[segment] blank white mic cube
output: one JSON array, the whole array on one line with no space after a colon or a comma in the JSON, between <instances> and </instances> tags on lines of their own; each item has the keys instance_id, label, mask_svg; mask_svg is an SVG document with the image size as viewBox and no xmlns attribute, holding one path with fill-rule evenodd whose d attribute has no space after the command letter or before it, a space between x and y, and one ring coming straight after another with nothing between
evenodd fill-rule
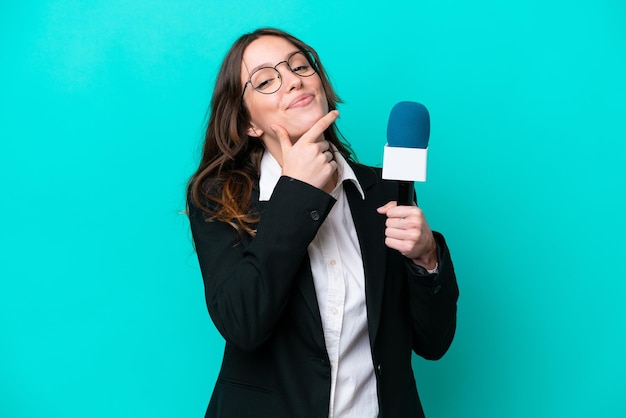
<instances>
[{"instance_id":1,"label":"blank white mic cube","mask_svg":"<svg viewBox=\"0 0 626 418\"><path fill-rule=\"evenodd\" d=\"M382 177L387 180L414 181L425 182L427 169L427 156L428 148L413 148L391 147L385 144L384 153Z\"/></svg>"}]
</instances>

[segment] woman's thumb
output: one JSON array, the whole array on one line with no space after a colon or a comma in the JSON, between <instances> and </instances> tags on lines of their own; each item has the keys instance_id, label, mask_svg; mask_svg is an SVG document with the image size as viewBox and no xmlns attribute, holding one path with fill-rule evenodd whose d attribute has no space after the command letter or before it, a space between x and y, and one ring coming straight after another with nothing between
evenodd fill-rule
<instances>
[{"instance_id":1,"label":"woman's thumb","mask_svg":"<svg viewBox=\"0 0 626 418\"><path fill-rule=\"evenodd\" d=\"M271 125L270 127L276 135L280 145L283 157L286 155L293 146L293 145L287 132L285 129L278 125Z\"/></svg>"}]
</instances>

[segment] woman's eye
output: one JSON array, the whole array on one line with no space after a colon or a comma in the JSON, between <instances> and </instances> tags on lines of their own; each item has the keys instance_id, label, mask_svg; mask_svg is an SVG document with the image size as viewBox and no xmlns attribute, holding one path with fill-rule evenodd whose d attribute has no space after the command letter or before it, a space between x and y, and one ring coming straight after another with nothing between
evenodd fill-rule
<instances>
[{"instance_id":1,"label":"woman's eye","mask_svg":"<svg viewBox=\"0 0 626 418\"><path fill-rule=\"evenodd\" d=\"M255 88L259 90L263 90L269 87L273 84L276 79L277 78L270 78L268 79L264 79L257 83Z\"/></svg>"},{"instance_id":2,"label":"woman's eye","mask_svg":"<svg viewBox=\"0 0 626 418\"><path fill-rule=\"evenodd\" d=\"M266 80L261 82L255 87L258 89L262 89L268 85L270 81L268 80Z\"/></svg>"}]
</instances>

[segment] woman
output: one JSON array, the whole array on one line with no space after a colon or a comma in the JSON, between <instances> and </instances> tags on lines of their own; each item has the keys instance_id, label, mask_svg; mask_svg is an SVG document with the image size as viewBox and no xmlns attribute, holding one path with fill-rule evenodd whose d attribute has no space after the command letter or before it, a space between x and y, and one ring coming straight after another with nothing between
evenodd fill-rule
<instances>
[{"instance_id":1,"label":"woman","mask_svg":"<svg viewBox=\"0 0 626 418\"><path fill-rule=\"evenodd\" d=\"M428 359L438 359L447 351L455 332L458 291L452 263L443 237L430 229L419 207L395 205L396 186L380 179L380 170L356 164L349 147L341 142L335 125L337 98L316 52L302 41L277 29L260 29L238 39L226 55L215 85L201 164L189 183L188 196L190 223L205 286L206 302L213 322L226 341L222 367L205 417L423 417L411 366L411 350Z\"/></svg>"}]
</instances>

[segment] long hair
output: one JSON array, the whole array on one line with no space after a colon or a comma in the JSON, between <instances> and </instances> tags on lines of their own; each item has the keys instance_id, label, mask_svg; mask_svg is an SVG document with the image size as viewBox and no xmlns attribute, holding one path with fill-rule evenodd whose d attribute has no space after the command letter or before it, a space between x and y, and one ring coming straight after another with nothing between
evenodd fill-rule
<instances>
[{"instance_id":1,"label":"long hair","mask_svg":"<svg viewBox=\"0 0 626 418\"><path fill-rule=\"evenodd\" d=\"M329 111L334 110L341 101L332 87L316 51L308 45L284 31L272 28L260 28L251 33L242 35L232 46L225 57L218 74L211 101L202 157L198 168L188 181L188 201L204 212L208 222L216 220L228 223L240 233L255 235L254 224L258 223L258 214L250 211L250 199L252 190L260 176L260 163L264 150L262 142L257 138L248 137L247 132L250 121L250 115L242 96L243 85L241 75L243 55L247 47L254 41L263 36L276 36L287 40L301 51L312 55L316 64L316 71L319 76L327 98ZM353 153L349 145L342 141L342 136L333 123L324 133L326 140L333 144L347 160L353 160Z\"/></svg>"}]
</instances>

